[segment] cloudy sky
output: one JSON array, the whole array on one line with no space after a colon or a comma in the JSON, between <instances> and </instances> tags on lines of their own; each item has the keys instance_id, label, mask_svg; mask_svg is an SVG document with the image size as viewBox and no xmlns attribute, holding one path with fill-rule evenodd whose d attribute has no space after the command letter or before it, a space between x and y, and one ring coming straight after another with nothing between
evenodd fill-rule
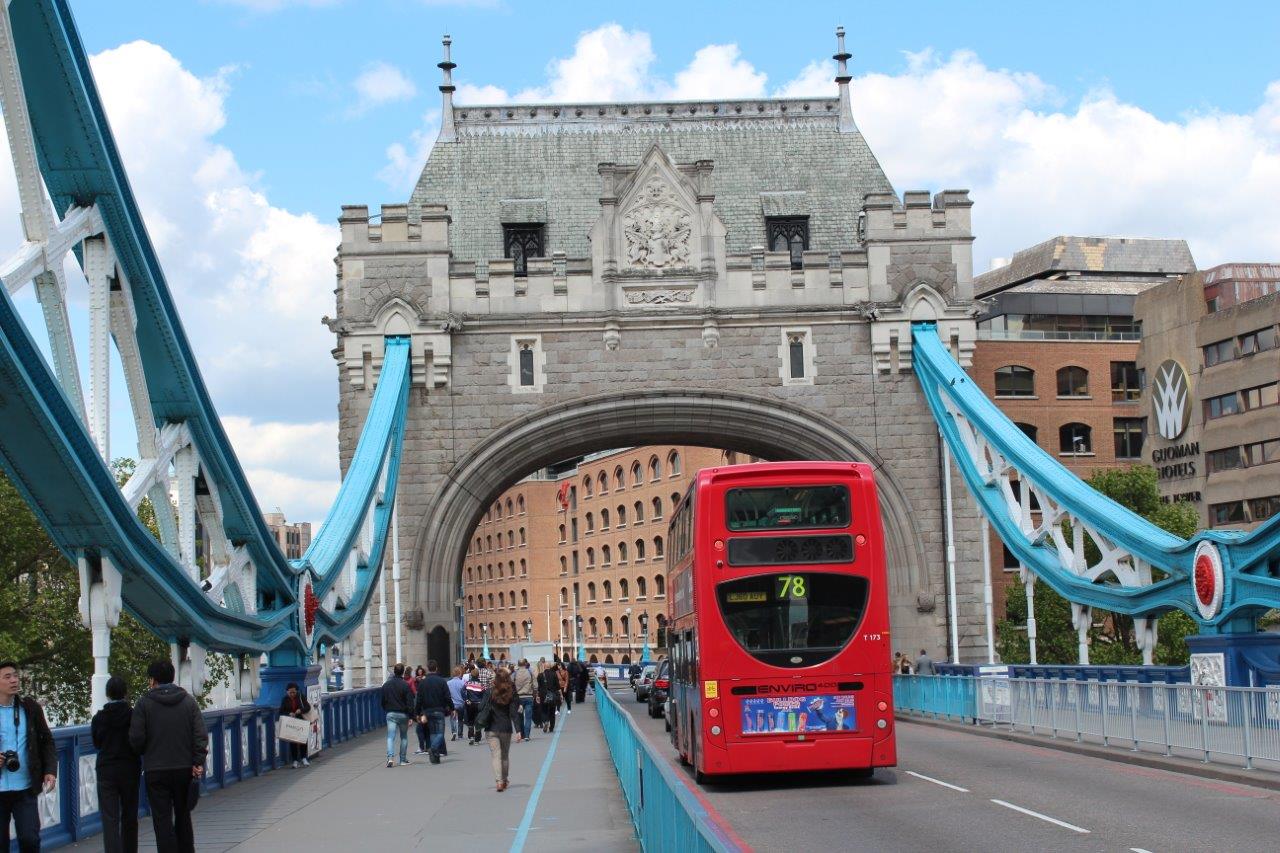
<instances>
[{"instance_id":1,"label":"cloudy sky","mask_svg":"<svg viewBox=\"0 0 1280 853\"><path fill-rule=\"evenodd\" d=\"M207 380L265 510L280 506L291 518L319 521L336 489L336 373L330 353L334 340L318 320L331 312L339 205L404 201L413 185L439 125L439 36L453 34L459 102L833 95L834 26L849 32L854 115L897 190L969 187L975 200L976 268L1057 233L1183 237L1189 241L1199 264L1280 259L1280 69L1275 50L1280 20L1278 4L1072 3L1069 11L1020 3L919 2L911 4L779 3L531 3L496 0L202 0L160 4L143 0L71 0L125 162ZM12 170L0 166L0 240L15 248L20 240ZM127 408L120 406L113 427L116 453L132 453ZM36 315L29 288L18 300L26 313Z\"/></svg>"}]
</instances>

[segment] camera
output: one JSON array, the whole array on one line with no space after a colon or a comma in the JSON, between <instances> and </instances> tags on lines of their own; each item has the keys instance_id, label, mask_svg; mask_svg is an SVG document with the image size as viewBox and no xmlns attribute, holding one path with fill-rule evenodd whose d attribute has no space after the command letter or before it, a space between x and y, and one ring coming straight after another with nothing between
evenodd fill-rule
<instances>
[{"instance_id":1,"label":"camera","mask_svg":"<svg viewBox=\"0 0 1280 853\"><path fill-rule=\"evenodd\" d=\"M0 754L0 764L6 770L10 772L18 772L21 768L21 764L19 756L17 752L13 750L7 750Z\"/></svg>"}]
</instances>

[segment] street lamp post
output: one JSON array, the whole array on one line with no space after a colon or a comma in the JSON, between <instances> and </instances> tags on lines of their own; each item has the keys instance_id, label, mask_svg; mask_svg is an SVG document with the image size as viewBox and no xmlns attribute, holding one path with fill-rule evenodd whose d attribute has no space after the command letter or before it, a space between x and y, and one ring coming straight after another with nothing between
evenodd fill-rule
<instances>
[{"instance_id":1,"label":"street lamp post","mask_svg":"<svg viewBox=\"0 0 1280 853\"><path fill-rule=\"evenodd\" d=\"M489 648L487 642L487 633L488 631L487 624L482 623L481 627L483 640L482 651L482 658L488 660L490 656Z\"/></svg>"},{"instance_id":2,"label":"street lamp post","mask_svg":"<svg viewBox=\"0 0 1280 853\"><path fill-rule=\"evenodd\" d=\"M532 620L526 620L522 623L526 634L526 642L532 642L532 626L533 628Z\"/></svg>"},{"instance_id":3,"label":"street lamp post","mask_svg":"<svg viewBox=\"0 0 1280 853\"><path fill-rule=\"evenodd\" d=\"M649 616L646 609L639 615L642 633L642 642L641 663L646 663L648 660L648 630Z\"/></svg>"},{"instance_id":4,"label":"street lamp post","mask_svg":"<svg viewBox=\"0 0 1280 853\"><path fill-rule=\"evenodd\" d=\"M580 661L585 661L585 656L583 647L584 641L583 627L584 621L582 615L576 616L575 635L575 640L577 648L576 655L576 659Z\"/></svg>"},{"instance_id":5,"label":"street lamp post","mask_svg":"<svg viewBox=\"0 0 1280 853\"><path fill-rule=\"evenodd\" d=\"M628 607L624 609L624 619L625 623L624 634L626 635L627 647L627 654L628 664L632 659L631 624L630 616L632 609Z\"/></svg>"},{"instance_id":6,"label":"street lamp post","mask_svg":"<svg viewBox=\"0 0 1280 853\"><path fill-rule=\"evenodd\" d=\"M559 641L557 647L557 656L563 656L565 644L564 617L565 613L565 607L563 603L559 607L558 615L559 635Z\"/></svg>"}]
</instances>

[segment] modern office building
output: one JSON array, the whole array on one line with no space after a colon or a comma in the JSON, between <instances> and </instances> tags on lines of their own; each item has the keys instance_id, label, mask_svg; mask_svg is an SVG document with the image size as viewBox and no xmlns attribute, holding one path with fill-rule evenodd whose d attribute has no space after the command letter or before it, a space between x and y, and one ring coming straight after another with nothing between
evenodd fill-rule
<instances>
[{"instance_id":1,"label":"modern office building","mask_svg":"<svg viewBox=\"0 0 1280 853\"><path fill-rule=\"evenodd\" d=\"M264 513L263 517L281 550L288 559L300 559L310 544L312 535L310 522L288 523L283 512L278 509L275 513Z\"/></svg>"},{"instance_id":2,"label":"modern office building","mask_svg":"<svg viewBox=\"0 0 1280 853\"><path fill-rule=\"evenodd\" d=\"M1280 264L1231 263L1196 272L1139 295L1134 312L1145 330L1136 361L1146 378L1142 411L1150 416L1146 459L1157 469L1162 495L1169 500L1189 500L1199 508L1205 526L1247 530L1280 512L1280 464L1280 350L1277 327L1280 322Z\"/></svg>"}]
</instances>

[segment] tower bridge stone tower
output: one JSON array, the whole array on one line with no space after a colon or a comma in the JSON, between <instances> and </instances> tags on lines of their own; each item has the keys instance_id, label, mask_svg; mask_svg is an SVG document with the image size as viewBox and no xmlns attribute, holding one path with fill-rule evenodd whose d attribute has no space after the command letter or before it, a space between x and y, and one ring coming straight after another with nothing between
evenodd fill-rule
<instances>
[{"instance_id":1,"label":"tower bridge stone tower","mask_svg":"<svg viewBox=\"0 0 1280 853\"><path fill-rule=\"evenodd\" d=\"M354 451L380 365L385 334L412 338L413 385L400 487L399 523L413 543L402 588L412 661L425 657L429 632L457 631L460 564L472 529L496 494L538 467L582 453L645 443L703 444L775 459L867 460L876 467L887 541L895 649L946 648L946 549L939 435L911 369L910 321L929 318L966 365L973 346L970 201L966 191L896 193L853 120L842 35L837 97L671 103L454 105L446 51L443 128L408 204L342 208L335 318L324 320L336 335L343 468ZM957 607L961 647L982 647L982 611L977 514L964 489L955 488Z\"/></svg>"}]
</instances>

